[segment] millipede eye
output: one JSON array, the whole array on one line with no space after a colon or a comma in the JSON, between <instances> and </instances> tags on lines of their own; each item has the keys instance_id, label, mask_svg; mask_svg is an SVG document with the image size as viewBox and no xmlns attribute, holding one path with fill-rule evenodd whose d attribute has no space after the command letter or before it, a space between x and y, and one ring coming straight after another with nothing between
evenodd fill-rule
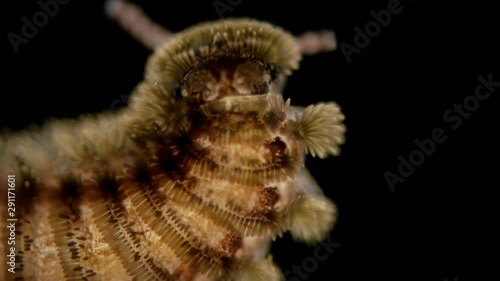
<instances>
[{"instance_id":1,"label":"millipede eye","mask_svg":"<svg viewBox=\"0 0 500 281\"><path fill-rule=\"evenodd\" d=\"M265 94L269 92L269 88L268 81L270 80L269 75L266 70L261 64L251 61L247 61L242 63L241 63L236 67L233 78L233 87L237 90L239 94L245 94L243 95L252 94Z\"/></svg>"},{"instance_id":2,"label":"millipede eye","mask_svg":"<svg viewBox=\"0 0 500 281\"><path fill-rule=\"evenodd\" d=\"M201 69L195 69L186 75L183 85L183 93L182 93L184 97L191 97L200 98L206 101L212 100L217 96L218 92L218 83L217 79L211 71L202 67Z\"/></svg>"}]
</instances>

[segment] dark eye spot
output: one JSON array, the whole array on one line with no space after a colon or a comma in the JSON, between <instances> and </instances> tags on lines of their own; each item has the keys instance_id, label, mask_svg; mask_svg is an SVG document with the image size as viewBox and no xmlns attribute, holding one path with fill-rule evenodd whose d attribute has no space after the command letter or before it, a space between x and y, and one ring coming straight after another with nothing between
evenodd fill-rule
<instances>
[{"instance_id":1,"label":"dark eye spot","mask_svg":"<svg viewBox=\"0 0 500 281\"><path fill-rule=\"evenodd\" d=\"M271 77L270 79L270 83L271 83L275 82L278 78L280 73L279 69L275 68L271 68L269 71L270 77Z\"/></svg>"},{"instance_id":2,"label":"dark eye spot","mask_svg":"<svg viewBox=\"0 0 500 281\"><path fill-rule=\"evenodd\" d=\"M173 95L175 99L180 100L178 99L182 99L182 94L181 87L177 84L170 84L172 85L168 85L168 88Z\"/></svg>"},{"instance_id":3,"label":"dark eye spot","mask_svg":"<svg viewBox=\"0 0 500 281\"><path fill-rule=\"evenodd\" d=\"M269 92L270 88L268 84L269 83L263 83L261 89L260 94L267 94Z\"/></svg>"}]
</instances>

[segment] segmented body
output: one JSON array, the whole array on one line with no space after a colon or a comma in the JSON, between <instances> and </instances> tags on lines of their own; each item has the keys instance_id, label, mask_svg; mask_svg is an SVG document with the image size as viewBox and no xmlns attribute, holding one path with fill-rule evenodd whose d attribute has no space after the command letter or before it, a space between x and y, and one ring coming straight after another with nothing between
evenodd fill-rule
<instances>
[{"instance_id":1,"label":"segmented body","mask_svg":"<svg viewBox=\"0 0 500 281\"><path fill-rule=\"evenodd\" d=\"M54 121L37 132L31 131L10 135L0 143L2 153L0 181L2 202L6 202L8 175L16 175L16 273L1 269L5 280L281 280L281 272L267 255L268 241L290 229L295 239L309 242L323 239L333 225L336 215L334 204L323 196L303 166L305 151L322 156L337 153L337 146L343 142L342 114L334 103L312 106L306 109L290 107L280 94L277 80L297 67L300 55L290 35L270 25L250 20L234 20L196 26L157 51L149 62L145 80L135 90L130 107L116 113L85 117L77 121ZM2 231L2 241L7 241L6 232ZM1 222L6 221L4 207ZM1 264L8 262L2 254Z\"/></svg>"}]
</instances>

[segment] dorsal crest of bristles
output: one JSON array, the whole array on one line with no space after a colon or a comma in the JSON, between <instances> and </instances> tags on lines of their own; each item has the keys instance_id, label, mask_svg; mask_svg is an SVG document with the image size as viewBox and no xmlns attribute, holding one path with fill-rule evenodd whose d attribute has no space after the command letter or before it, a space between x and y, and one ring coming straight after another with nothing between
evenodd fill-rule
<instances>
[{"instance_id":1,"label":"dorsal crest of bristles","mask_svg":"<svg viewBox=\"0 0 500 281\"><path fill-rule=\"evenodd\" d=\"M248 19L232 19L217 22L201 24L187 30L156 50L150 59L146 71L146 80L160 86L169 88L177 86L188 71L196 66L219 57L231 57L254 60L261 62L268 68L282 72L289 75L291 71L297 69L301 56L300 50L293 36L281 29L270 24Z\"/></svg>"}]
</instances>

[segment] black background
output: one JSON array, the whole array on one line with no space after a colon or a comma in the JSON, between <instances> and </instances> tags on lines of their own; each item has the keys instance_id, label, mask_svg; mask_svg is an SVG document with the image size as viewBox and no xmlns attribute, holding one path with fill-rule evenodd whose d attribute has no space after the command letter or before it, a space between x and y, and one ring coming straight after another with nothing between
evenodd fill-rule
<instances>
[{"instance_id":1,"label":"black background","mask_svg":"<svg viewBox=\"0 0 500 281\"><path fill-rule=\"evenodd\" d=\"M294 104L303 106L322 101L335 100L346 114L347 138L341 156L324 160L309 158L306 163L326 194L337 203L340 213L339 222L331 234L331 240L341 245L327 260L319 263L317 270L309 274L307 280L454 280L483 280L485 276L498 277L498 263L487 255L499 256L494 243L494 226L498 224L498 196L493 195L498 186L497 130L498 112L495 106L500 88L486 100L455 130L442 118L445 111L473 94L478 83L477 77L493 74L493 80L500 81L499 61L494 55L500 51L498 14L493 7L485 4L435 3L415 1L400 1L403 8L379 34L348 63L341 50L304 58L300 69L290 78L284 93ZM143 68L149 52L104 16L102 1L73 1L61 6L59 11L27 44L20 45L16 55L6 35L10 32L21 34L22 17L31 18L40 8L35 0L2 4L3 29L2 90L0 113L0 128L22 129L31 124L41 124L50 117L76 117L82 114L110 110L113 101L127 95L142 78ZM309 30L334 29L339 41L354 45L354 27L364 28L373 18L369 11L386 9L388 1L337 1L333 3L314 1L243 1L224 17L251 17L272 22L296 34ZM198 22L219 19L212 0L204 1L144 1L139 3L153 19L176 32ZM399 154L406 158L416 147L413 140L431 137L432 130L439 127L445 131L447 138L403 183L397 183L393 193L384 178L385 171L397 172ZM288 234L272 244L272 255L285 272L313 255L315 247L294 243Z\"/></svg>"}]
</instances>

